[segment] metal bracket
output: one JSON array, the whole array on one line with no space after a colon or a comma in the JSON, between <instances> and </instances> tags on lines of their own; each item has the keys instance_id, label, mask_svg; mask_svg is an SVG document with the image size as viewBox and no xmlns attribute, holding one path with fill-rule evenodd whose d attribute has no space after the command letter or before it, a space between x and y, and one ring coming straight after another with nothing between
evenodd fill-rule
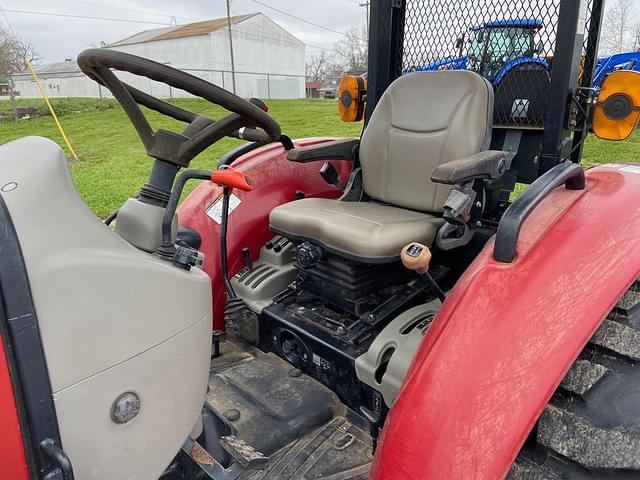
<instances>
[{"instance_id":1,"label":"metal bracket","mask_svg":"<svg viewBox=\"0 0 640 480\"><path fill-rule=\"evenodd\" d=\"M219 463L202 446L188 437L182 447L182 451L199 467L201 471L205 473L210 480L235 480L246 470L240 464L234 463L226 469Z\"/></svg>"},{"instance_id":2,"label":"metal bracket","mask_svg":"<svg viewBox=\"0 0 640 480\"><path fill-rule=\"evenodd\" d=\"M475 232L467 225L460 227L447 223L438 230L435 243L438 248L443 251L446 251L463 246L469 243ZM456 232L461 228L465 229L460 237L455 236Z\"/></svg>"},{"instance_id":3,"label":"metal bracket","mask_svg":"<svg viewBox=\"0 0 640 480\"><path fill-rule=\"evenodd\" d=\"M507 130L504 141L501 150L506 153L506 169L509 170L513 159L517 154L519 150L523 132L522 130Z\"/></svg>"},{"instance_id":4,"label":"metal bracket","mask_svg":"<svg viewBox=\"0 0 640 480\"><path fill-rule=\"evenodd\" d=\"M248 470L261 470L267 467L270 458L265 456L241 440L233 436L225 436L220 439L220 443L224 450L228 452L235 461L226 469L206 450L197 442L190 438L187 439L183 445L182 450L211 480L235 480L244 472Z\"/></svg>"},{"instance_id":5,"label":"metal bracket","mask_svg":"<svg viewBox=\"0 0 640 480\"><path fill-rule=\"evenodd\" d=\"M73 468L69 458L62 448L56 445L53 439L47 438L40 443L40 447L43 454L55 464L61 473L63 480L74 480Z\"/></svg>"},{"instance_id":6,"label":"metal bracket","mask_svg":"<svg viewBox=\"0 0 640 480\"><path fill-rule=\"evenodd\" d=\"M230 454L232 458L246 470L261 470L267 467L269 461L269 457L265 456L261 452L257 451L252 447L242 440L232 435L221 437L219 441L220 444L226 452Z\"/></svg>"}]
</instances>

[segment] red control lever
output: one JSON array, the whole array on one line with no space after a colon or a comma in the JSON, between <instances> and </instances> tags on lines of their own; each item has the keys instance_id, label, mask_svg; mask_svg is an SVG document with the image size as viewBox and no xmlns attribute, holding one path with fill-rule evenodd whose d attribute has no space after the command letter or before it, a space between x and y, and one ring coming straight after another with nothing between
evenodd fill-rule
<instances>
[{"instance_id":1,"label":"red control lever","mask_svg":"<svg viewBox=\"0 0 640 480\"><path fill-rule=\"evenodd\" d=\"M245 191L250 191L253 189L251 179L243 173L232 168L227 168L213 171L211 175L211 181L216 184L233 189L234 188Z\"/></svg>"}]
</instances>

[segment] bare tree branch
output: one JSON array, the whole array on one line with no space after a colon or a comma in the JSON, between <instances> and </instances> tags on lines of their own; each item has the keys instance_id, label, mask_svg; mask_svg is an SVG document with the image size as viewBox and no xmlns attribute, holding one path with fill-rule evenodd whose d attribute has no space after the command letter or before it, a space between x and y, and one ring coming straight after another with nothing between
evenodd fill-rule
<instances>
[{"instance_id":1,"label":"bare tree branch","mask_svg":"<svg viewBox=\"0 0 640 480\"><path fill-rule=\"evenodd\" d=\"M35 61L39 58L32 43L13 34L0 25L0 78L6 78L9 74L27 70L27 65L29 61Z\"/></svg>"},{"instance_id":2,"label":"bare tree branch","mask_svg":"<svg viewBox=\"0 0 640 480\"><path fill-rule=\"evenodd\" d=\"M306 64L306 76L308 81L316 82L325 80L327 76L328 65L329 61L324 50L322 50L320 55L316 56L312 56Z\"/></svg>"},{"instance_id":3,"label":"bare tree branch","mask_svg":"<svg viewBox=\"0 0 640 480\"><path fill-rule=\"evenodd\" d=\"M633 51L640 51L640 23L637 23L634 31L633 38Z\"/></svg>"},{"instance_id":4,"label":"bare tree branch","mask_svg":"<svg viewBox=\"0 0 640 480\"><path fill-rule=\"evenodd\" d=\"M618 53L630 50L634 47L634 34L632 25L634 20L634 0L615 0L611 8L606 14L603 22L601 42L601 49L603 53L610 54Z\"/></svg>"},{"instance_id":5,"label":"bare tree branch","mask_svg":"<svg viewBox=\"0 0 640 480\"><path fill-rule=\"evenodd\" d=\"M336 42L335 46L336 54L336 59L345 72L363 72L367 70L367 63L368 57L367 42L362 39L366 36L366 29L364 28L360 31L356 28L347 31L343 40Z\"/></svg>"}]
</instances>

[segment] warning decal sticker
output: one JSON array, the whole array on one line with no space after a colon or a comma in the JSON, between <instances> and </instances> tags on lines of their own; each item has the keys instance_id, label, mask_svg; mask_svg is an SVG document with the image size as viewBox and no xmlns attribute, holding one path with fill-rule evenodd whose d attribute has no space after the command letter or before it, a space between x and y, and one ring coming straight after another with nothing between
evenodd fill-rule
<instances>
[{"instance_id":1,"label":"warning decal sticker","mask_svg":"<svg viewBox=\"0 0 640 480\"><path fill-rule=\"evenodd\" d=\"M222 213L223 197L221 194L205 211L208 216L217 223L221 225L222 217ZM229 215L241 204L241 200L234 194L231 194L229 200Z\"/></svg>"}]
</instances>

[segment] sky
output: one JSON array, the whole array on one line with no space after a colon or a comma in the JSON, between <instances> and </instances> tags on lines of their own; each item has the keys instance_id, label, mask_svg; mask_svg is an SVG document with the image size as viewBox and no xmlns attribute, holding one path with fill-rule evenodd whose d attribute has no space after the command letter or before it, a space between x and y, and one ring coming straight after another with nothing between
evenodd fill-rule
<instances>
[{"instance_id":1,"label":"sky","mask_svg":"<svg viewBox=\"0 0 640 480\"><path fill-rule=\"evenodd\" d=\"M226 0L0 0L0 24L6 25L18 35L34 43L42 63L61 61L67 58L75 58L79 52L86 48L99 46L101 42L112 43L144 30L156 28L171 24L172 18L180 24L226 16ZM360 28L365 24L366 9L360 5L367 0L247 0L231 0L231 13L235 15L262 12L274 20L307 45L307 58L320 53L324 47L329 53L335 42L343 38L338 32L345 32L355 27ZM104 19L75 18L45 15L41 13L71 15L89 17L101 17ZM296 19L274 10L274 8L327 28L321 28ZM435 0L447 3L451 0Z\"/></svg>"},{"instance_id":2,"label":"sky","mask_svg":"<svg viewBox=\"0 0 640 480\"><path fill-rule=\"evenodd\" d=\"M111 43L141 31L169 25L174 17L178 24L226 16L226 0L0 0L0 5L6 17L0 15L0 24L6 27L7 19L10 29L23 38L33 42L41 59L39 63L54 62L76 57L79 52L86 48L99 46L101 42ZM358 6L363 0L259 0L262 3L339 32L344 32L356 27L360 28L365 24L366 8ZM231 15L262 12L307 44L307 56L320 53L322 48L330 49L336 41L342 38L340 34L304 23L250 0L231 0ZM101 20L51 16L13 12L12 10L70 15L104 17L112 20Z\"/></svg>"}]
</instances>

